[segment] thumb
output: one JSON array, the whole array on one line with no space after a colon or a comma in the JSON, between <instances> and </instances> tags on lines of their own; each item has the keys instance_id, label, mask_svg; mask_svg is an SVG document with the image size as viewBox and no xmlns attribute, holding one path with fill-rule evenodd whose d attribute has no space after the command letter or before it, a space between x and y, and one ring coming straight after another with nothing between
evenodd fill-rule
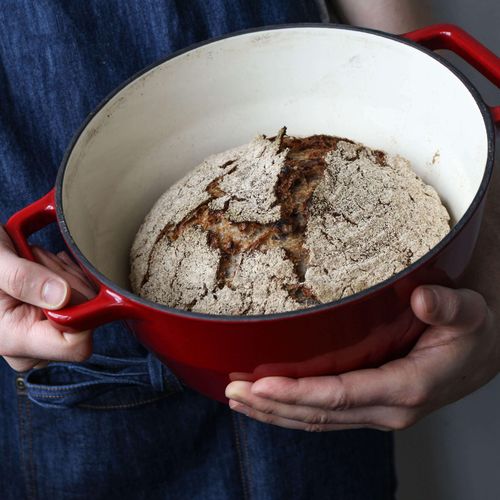
<instances>
[{"instance_id":1,"label":"thumb","mask_svg":"<svg viewBox=\"0 0 500 500\"><path fill-rule=\"evenodd\" d=\"M56 273L37 263L29 261L4 248L0 252L0 290L4 292L8 295L20 301L40 307L51 309L57 309L65 305L68 301L70 297L70 288L67 282Z\"/></svg>"},{"instance_id":2,"label":"thumb","mask_svg":"<svg viewBox=\"0 0 500 500\"><path fill-rule=\"evenodd\" d=\"M453 289L435 285L427 285L416 288L413 292L411 298L411 305L414 313L420 320L429 325L442 326L459 326L466 329L472 329L478 326L484 319L487 312L487 306L483 297L478 293L468 289Z\"/></svg>"}]
</instances>

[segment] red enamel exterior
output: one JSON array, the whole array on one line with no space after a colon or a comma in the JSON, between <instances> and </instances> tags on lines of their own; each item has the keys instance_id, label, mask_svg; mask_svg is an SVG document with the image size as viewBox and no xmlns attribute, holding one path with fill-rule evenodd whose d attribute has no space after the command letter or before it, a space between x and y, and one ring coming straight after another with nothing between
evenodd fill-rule
<instances>
[{"instance_id":1,"label":"red enamel exterior","mask_svg":"<svg viewBox=\"0 0 500 500\"><path fill-rule=\"evenodd\" d=\"M449 24L439 24L420 29L403 35L407 39L420 44L432 50L446 49L454 52L465 60L498 87L500 86L500 58L459 27ZM498 125L500 122L500 106L493 106L491 111L494 122Z\"/></svg>"},{"instance_id":2,"label":"red enamel exterior","mask_svg":"<svg viewBox=\"0 0 500 500\"><path fill-rule=\"evenodd\" d=\"M497 86L500 86L500 58L459 27L449 24L439 24L420 29L403 35L407 39L423 45L431 50L446 49L454 52L465 60L474 67L493 83Z\"/></svg>"},{"instance_id":3,"label":"red enamel exterior","mask_svg":"<svg viewBox=\"0 0 500 500\"><path fill-rule=\"evenodd\" d=\"M86 303L44 313L55 324L67 331L77 331L92 328L111 321L124 319L139 341L156 353L189 386L214 399L225 401L224 390L230 380L255 380L263 376L276 375L295 377L331 374L378 365L407 353L425 328L412 313L410 306L410 294L419 285L428 283L454 285L468 264L477 239L484 205L484 191L482 198L467 223L458 230L445 246L433 252L411 271L388 283L353 298L298 313L232 319L178 312L129 298L103 282L78 259L78 253L70 249L89 278L99 286L99 295ZM500 65L497 57L460 29L449 25L439 25L407 34L407 38L433 48L446 48L456 51L493 81L500 82ZM44 197L12 216L5 226L21 256L34 260L26 237L57 219L53 189ZM498 107L492 109L493 119L499 123L500 112Z\"/></svg>"},{"instance_id":4,"label":"red enamel exterior","mask_svg":"<svg viewBox=\"0 0 500 500\"><path fill-rule=\"evenodd\" d=\"M142 309L140 318L128 321L129 325L143 343L154 351L190 386L209 396L224 401L224 389L229 380L255 380L261 377L276 375L293 377L312 376L344 372L359 368L376 366L407 353L418 338L424 327L413 314L409 305L411 293L418 285L429 283L452 285L458 280L469 260L478 235L482 211L481 206L470 221L449 245L426 264L393 284L353 301L297 316L284 316L273 320L220 322L170 315L153 309Z\"/></svg>"}]
</instances>

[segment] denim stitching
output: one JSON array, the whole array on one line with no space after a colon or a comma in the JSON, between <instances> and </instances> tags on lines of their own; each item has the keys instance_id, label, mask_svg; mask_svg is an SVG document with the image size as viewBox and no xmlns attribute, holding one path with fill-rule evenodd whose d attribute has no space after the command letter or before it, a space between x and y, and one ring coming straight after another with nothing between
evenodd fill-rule
<instances>
[{"instance_id":1,"label":"denim stitching","mask_svg":"<svg viewBox=\"0 0 500 500\"><path fill-rule=\"evenodd\" d=\"M75 367L67 370L72 371L93 377L129 377L146 376L150 374L146 371L142 370L134 371L131 370L124 373L118 372L113 372L113 369L105 370L107 369L99 370L82 367Z\"/></svg>"},{"instance_id":2,"label":"denim stitching","mask_svg":"<svg viewBox=\"0 0 500 500\"><path fill-rule=\"evenodd\" d=\"M86 387L81 389L71 391L67 390L65 394L44 394L43 392L29 391L29 395L33 397L46 398L63 398L69 395L73 395L80 394L90 387ZM120 384L120 388L127 387L143 387L142 383L140 386L138 384ZM116 387L112 387L112 389L119 389ZM146 386L148 384L143 385ZM110 384L113 385L115 384Z\"/></svg>"},{"instance_id":3,"label":"denim stitching","mask_svg":"<svg viewBox=\"0 0 500 500\"><path fill-rule=\"evenodd\" d=\"M28 432L29 458L28 466L29 472L29 476L30 492L33 499L37 498L36 490L37 491L36 479L33 449L32 422L31 424L31 403L27 397L25 401L26 409L26 415Z\"/></svg>"},{"instance_id":4,"label":"denim stitching","mask_svg":"<svg viewBox=\"0 0 500 500\"><path fill-rule=\"evenodd\" d=\"M122 405L110 405L104 406L90 405L82 404L76 405L80 408L91 409L124 409L138 406L157 401L164 399L173 395L173 393L169 393L161 396L157 398L151 399L137 403Z\"/></svg>"},{"instance_id":5,"label":"denim stitching","mask_svg":"<svg viewBox=\"0 0 500 500\"><path fill-rule=\"evenodd\" d=\"M21 401L21 396L18 396L17 399L18 412L19 430L20 451L20 455L21 460L24 479L26 489L26 493L29 495L28 483L27 478L28 476L27 471L27 467L25 454L24 441L25 441L24 436L24 421L22 408Z\"/></svg>"},{"instance_id":6,"label":"denim stitching","mask_svg":"<svg viewBox=\"0 0 500 500\"><path fill-rule=\"evenodd\" d=\"M128 358L102 357L98 357L94 354L87 360L85 364L76 364L73 362L49 362L47 367L36 369L36 368L32 371L45 370L52 367L57 368L63 367L64 368L77 369L82 368L86 370L93 370L93 367L110 367L116 366L120 367L135 366L140 366L144 364L144 358Z\"/></svg>"},{"instance_id":7,"label":"denim stitching","mask_svg":"<svg viewBox=\"0 0 500 500\"><path fill-rule=\"evenodd\" d=\"M246 464L246 471L247 483L250 490L251 484L251 480L252 476L251 469L251 462L249 453L248 448L248 440L247 433L245 427L245 421L243 421L244 417L238 414L238 419L239 425L241 432L241 440L243 447L243 451Z\"/></svg>"},{"instance_id":8,"label":"denim stitching","mask_svg":"<svg viewBox=\"0 0 500 500\"><path fill-rule=\"evenodd\" d=\"M28 414L27 398L23 396L18 396L18 417L20 426L21 456L23 473L26 490L26 494L28 495L27 500L36 500L36 493L32 469L33 457L32 449L31 436L28 437L29 432L28 425L25 419ZM29 457L26 456L26 446L27 442L29 447ZM26 405L26 413L24 410Z\"/></svg>"},{"instance_id":9,"label":"denim stitching","mask_svg":"<svg viewBox=\"0 0 500 500\"><path fill-rule=\"evenodd\" d=\"M173 391L172 393L164 394L156 398L129 404L117 405L106 405L106 406L81 404L73 405L75 406L83 408L108 409L117 408L127 408L141 405L163 399L170 396L174 394ZM66 397L63 395L43 395L31 394L32 397L36 397L46 399L54 399Z\"/></svg>"},{"instance_id":10,"label":"denim stitching","mask_svg":"<svg viewBox=\"0 0 500 500\"><path fill-rule=\"evenodd\" d=\"M91 370L75 369L74 371L80 374L89 376L98 379L102 377L110 378L143 377L147 377L149 376L148 372L142 371L122 373L114 373L111 371L104 371L106 370L101 371Z\"/></svg>"},{"instance_id":11,"label":"denim stitching","mask_svg":"<svg viewBox=\"0 0 500 500\"><path fill-rule=\"evenodd\" d=\"M242 452L239 433L240 428L238 415L233 411L230 412L235 439L237 454L238 461L240 472L240 477L242 485L243 493L243 500L250 500L250 497L248 484L248 480L245 473L245 461Z\"/></svg>"},{"instance_id":12,"label":"denim stitching","mask_svg":"<svg viewBox=\"0 0 500 500\"><path fill-rule=\"evenodd\" d=\"M84 383L75 384L81 388L75 389L74 387L70 387L63 389L56 387L44 386L42 391L50 391L58 393L64 393L65 395L69 393L77 393L81 392L86 389L101 385L107 385L134 386L147 387L151 384L144 382L129 380L131 381L122 381L118 384L116 384L116 381L104 380L99 381ZM30 391L31 384L27 386L29 394L33 394L33 391ZM36 387L37 387L37 384L32 384Z\"/></svg>"},{"instance_id":13,"label":"denim stitching","mask_svg":"<svg viewBox=\"0 0 500 500\"><path fill-rule=\"evenodd\" d=\"M30 393L31 398L32 397L48 399L61 398L63 398L67 396L65 395L47 395L35 393Z\"/></svg>"}]
</instances>

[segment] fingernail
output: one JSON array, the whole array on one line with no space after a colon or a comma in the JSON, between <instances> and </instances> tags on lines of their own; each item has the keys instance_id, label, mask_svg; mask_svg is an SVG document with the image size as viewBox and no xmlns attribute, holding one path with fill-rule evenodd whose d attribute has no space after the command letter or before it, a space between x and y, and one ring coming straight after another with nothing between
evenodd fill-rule
<instances>
[{"instance_id":1,"label":"fingernail","mask_svg":"<svg viewBox=\"0 0 500 500\"><path fill-rule=\"evenodd\" d=\"M244 386L241 382L237 381L229 384L226 388L225 394L228 399L236 399L240 398L243 391Z\"/></svg>"},{"instance_id":2,"label":"fingernail","mask_svg":"<svg viewBox=\"0 0 500 500\"><path fill-rule=\"evenodd\" d=\"M424 305L425 312L428 314L432 314L436 310L438 302L438 298L436 292L431 288L424 287L422 290Z\"/></svg>"},{"instance_id":3,"label":"fingernail","mask_svg":"<svg viewBox=\"0 0 500 500\"><path fill-rule=\"evenodd\" d=\"M48 305L52 307L57 307L62 304L65 298L67 293L65 284L59 280L49 279L44 285L42 291L42 298L44 302Z\"/></svg>"}]
</instances>

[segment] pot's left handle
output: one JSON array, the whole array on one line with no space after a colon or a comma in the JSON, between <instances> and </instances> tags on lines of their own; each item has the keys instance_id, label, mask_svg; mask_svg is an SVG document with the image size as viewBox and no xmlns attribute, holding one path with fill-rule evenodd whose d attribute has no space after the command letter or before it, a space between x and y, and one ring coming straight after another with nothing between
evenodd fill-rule
<instances>
[{"instance_id":1,"label":"pot's left handle","mask_svg":"<svg viewBox=\"0 0 500 500\"><path fill-rule=\"evenodd\" d=\"M99 288L97 296L84 303L55 310L43 309L45 316L58 327L60 327L66 331L81 331L91 329L109 322L133 316L133 306L122 297L100 283L96 282ZM7 233L13 242L20 256L29 260L36 261L27 239L30 235L57 220L55 204L55 192L53 188L48 194L11 216L4 226Z\"/></svg>"},{"instance_id":2,"label":"pot's left handle","mask_svg":"<svg viewBox=\"0 0 500 500\"><path fill-rule=\"evenodd\" d=\"M403 37L414 42L416 42L432 50L445 49L453 51L474 67L495 85L500 87L500 58L465 31L457 26L450 24L436 24L401 35ZM500 105L489 107L493 120L500 127Z\"/></svg>"}]
</instances>

